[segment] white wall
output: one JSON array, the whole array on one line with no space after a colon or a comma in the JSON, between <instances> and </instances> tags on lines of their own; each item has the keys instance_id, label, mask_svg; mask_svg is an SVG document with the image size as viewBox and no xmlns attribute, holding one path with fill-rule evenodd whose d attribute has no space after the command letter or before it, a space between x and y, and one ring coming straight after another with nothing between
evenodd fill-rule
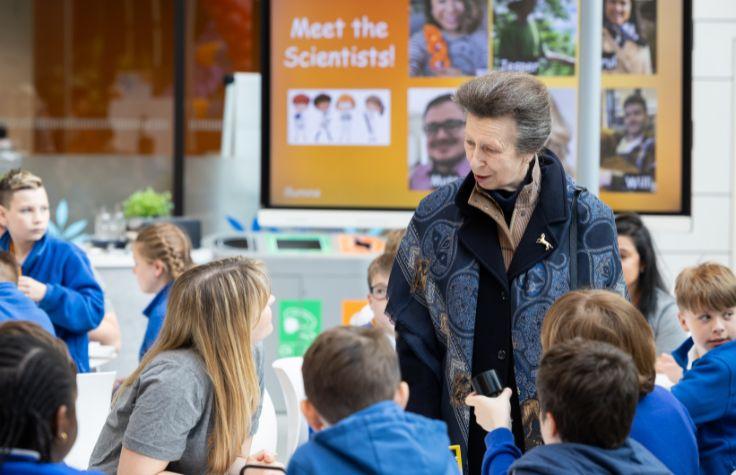
<instances>
[{"instance_id":1,"label":"white wall","mask_svg":"<svg viewBox=\"0 0 736 475\"><path fill-rule=\"evenodd\" d=\"M648 221L661 254L665 276L670 285L683 267L709 260L713 260L730 266L734 266L734 193L733 189L734 153L734 61L736 34L736 0L693 0L694 34L692 101L693 119L692 192L692 219L653 219Z\"/></svg>"}]
</instances>

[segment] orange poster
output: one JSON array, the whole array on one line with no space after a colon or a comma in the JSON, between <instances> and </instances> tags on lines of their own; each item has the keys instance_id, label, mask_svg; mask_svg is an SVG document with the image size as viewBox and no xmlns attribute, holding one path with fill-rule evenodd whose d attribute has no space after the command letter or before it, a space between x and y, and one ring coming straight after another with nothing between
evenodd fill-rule
<instances>
[{"instance_id":1,"label":"orange poster","mask_svg":"<svg viewBox=\"0 0 736 475\"><path fill-rule=\"evenodd\" d=\"M552 100L552 132L548 145L574 176L577 160L577 90L580 72L578 44L581 0L522 2L503 0L454 0L446 2L426 2L418 0L376 0L365 2L323 0L271 0L267 87L270 101L268 159L267 203L270 207L381 209L413 209L427 193L471 172L464 153L464 113L451 97L459 85L492 69L533 73L550 88ZM604 10L602 96L588 99L601 104L601 198L614 209L664 213L680 213L689 151L683 148L684 49L685 1L633 0L629 11Z\"/></svg>"}]
</instances>

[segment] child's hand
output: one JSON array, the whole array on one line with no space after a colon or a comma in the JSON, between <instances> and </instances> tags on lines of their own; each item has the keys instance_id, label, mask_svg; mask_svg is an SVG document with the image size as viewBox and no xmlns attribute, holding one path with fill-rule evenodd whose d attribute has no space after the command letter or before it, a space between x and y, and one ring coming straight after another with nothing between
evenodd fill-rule
<instances>
[{"instance_id":1,"label":"child's hand","mask_svg":"<svg viewBox=\"0 0 736 475\"><path fill-rule=\"evenodd\" d=\"M276 454L263 450L249 456L246 460L246 465L259 465L264 467L283 468L285 466L276 460ZM267 468L258 468L254 467L246 469L245 474L248 475L271 475L281 473L280 471L271 470Z\"/></svg>"},{"instance_id":2,"label":"child's hand","mask_svg":"<svg viewBox=\"0 0 736 475\"><path fill-rule=\"evenodd\" d=\"M25 276L20 276L18 282L18 289L28 297L35 302L40 302L44 297L47 289L46 285L32 278Z\"/></svg>"},{"instance_id":3,"label":"child's hand","mask_svg":"<svg viewBox=\"0 0 736 475\"><path fill-rule=\"evenodd\" d=\"M656 372L664 374L672 383L677 384L682 377L683 371L679 364L674 359L670 354L663 353L657 360L655 366Z\"/></svg>"},{"instance_id":4,"label":"child's hand","mask_svg":"<svg viewBox=\"0 0 736 475\"><path fill-rule=\"evenodd\" d=\"M494 398L479 395L472 393L466 398L465 403L475 409L475 415L477 423L485 430L489 432L498 428L506 427L511 430L511 412L510 399L512 392L510 388L505 388L501 394Z\"/></svg>"},{"instance_id":5,"label":"child's hand","mask_svg":"<svg viewBox=\"0 0 736 475\"><path fill-rule=\"evenodd\" d=\"M280 473L284 473L284 465L276 461L276 454L263 450L244 458L243 456L239 456L227 472L227 475L240 475L241 469L247 465L252 465L252 467L247 468L242 472L246 475L272 475ZM279 470L272 470L274 469L281 469Z\"/></svg>"}]
</instances>

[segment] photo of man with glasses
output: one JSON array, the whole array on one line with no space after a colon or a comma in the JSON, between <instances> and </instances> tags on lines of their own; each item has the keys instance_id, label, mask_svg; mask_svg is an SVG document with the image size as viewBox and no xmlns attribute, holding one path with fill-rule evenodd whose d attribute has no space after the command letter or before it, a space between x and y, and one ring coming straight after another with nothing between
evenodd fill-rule
<instances>
[{"instance_id":1,"label":"photo of man with glasses","mask_svg":"<svg viewBox=\"0 0 736 475\"><path fill-rule=\"evenodd\" d=\"M426 148L426 162L416 162L411 168L408 187L412 190L432 190L451 182L460 177L465 177L470 171L469 163L466 159L464 148L464 138L465 116L463 110L452 99L452 95L447 92L431 99L426 105L422 117L422 143Z\"/></svg>"}]
</instances>

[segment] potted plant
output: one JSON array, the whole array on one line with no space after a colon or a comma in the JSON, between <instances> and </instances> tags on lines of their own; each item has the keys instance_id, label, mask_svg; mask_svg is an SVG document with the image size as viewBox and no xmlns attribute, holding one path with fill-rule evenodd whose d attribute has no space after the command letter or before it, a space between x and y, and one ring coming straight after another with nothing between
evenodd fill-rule
<instances>
[{"instance_id":1,"label":"potted plant","mask_svg":"<svg viewBox=\"0 0 736 475\"><path fill-rule=\"evenodd\" d=\"M123 213L128 222L128 229L137 229L157 218L169 216L173 207L171 193L167 191L159 193L149 187L139 190L131 194L123 203Z\"/></svg>"}]
</instances>

